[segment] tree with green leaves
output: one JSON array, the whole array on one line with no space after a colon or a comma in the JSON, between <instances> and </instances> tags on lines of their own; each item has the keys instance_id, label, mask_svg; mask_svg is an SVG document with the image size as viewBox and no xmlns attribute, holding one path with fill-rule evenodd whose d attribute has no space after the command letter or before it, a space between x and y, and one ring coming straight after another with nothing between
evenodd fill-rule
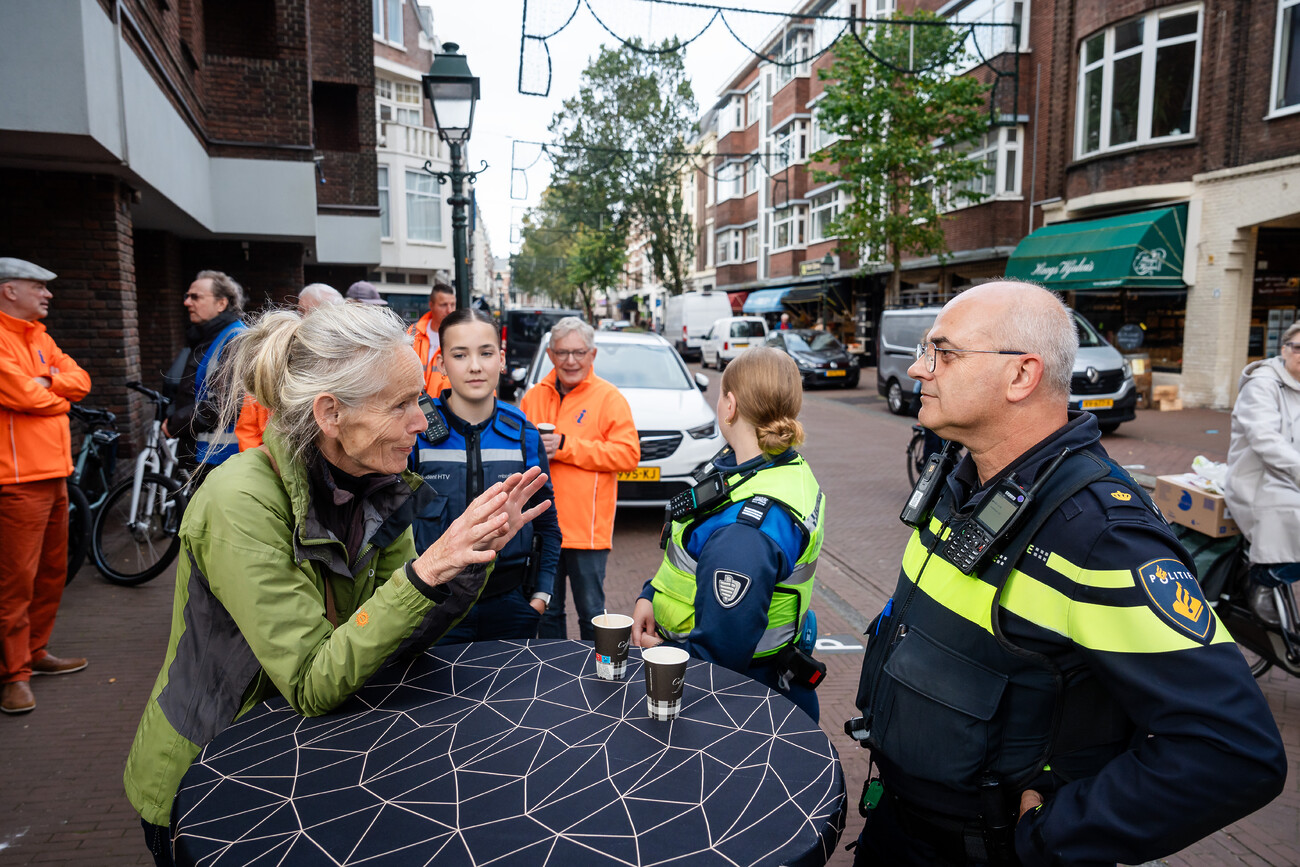
<instances>
[{"instance_id":1,"label":"tree with green leaves","mask_svg":"<svg viewBox=\"0 0 1300 867\"><path fill-rule=\"evenodd\" d=\"M942 209L949 198L979 201L985 194L961 188L985 173L984 164L964 156L973 141L989 129L988 86L970 76L953 72L968 60L963 44L967 31L953 27L931 12L916 11L896 14L893 23L876 26L862 36L863 44L848 36L836 43L834 64L818 73L827 94L816 107L823 130L839 138L815 154L815 159L829 163L831 169L813 171L817 182L837 181L852 198L830 228L856 249L872 251L893 265L888 301L900 300L902 256L943 255L946 251Z\"/></svg>"},{"instance_id":2,"label":"tree with green leaves","mask_svg":"<svg viewBox=\"0 0 1300 867\"><path fill-rule=\"evenodd\" d=\"M597 293L609 293L619 282L626 259L626 240L617 229L603 230L581 226L574 238L574 243L568 259L567 275L568 283L574 290L577 303L581 306L589 322L594 320L594 300Z\"/></svg>"},{"instance_id":3,"label":"tree with green leaves","mask_svg":"<svg viewBox=\"0 0 1300 867\"><path fill-rule=\"evenodd\" d=\"M644 234L649 240L653 273L674 294L682 292L688 275L693 228L681 201L680 176L693 157L687 146L694 131L698 109L684 67L683 54L668 42L648 50L637 41L614 48L604 46L584 71L578 93L565 101L550 125L556 182L565 189L564 199L582 205L584 237L626 241L630 233ZM607 257L591 258L580 270L589 276L602 272Z\"/></svg>"},{"instance_id":4,"label":"tree with green leaves","mask_svg":"<svg viewBox=\"0 0 1300 867\"><path fill-rule=\"evenodd\" d=\"M574 231L566 215L556 206L560 195L553 189L549 188L543 192L539 205L529 210L522 221L520 250L511 256L511 278L513 287L523 293L543 296L562 307L573 307L576 293L568 281L568 263L574 244Z\"/></svg>"}]
</instances>

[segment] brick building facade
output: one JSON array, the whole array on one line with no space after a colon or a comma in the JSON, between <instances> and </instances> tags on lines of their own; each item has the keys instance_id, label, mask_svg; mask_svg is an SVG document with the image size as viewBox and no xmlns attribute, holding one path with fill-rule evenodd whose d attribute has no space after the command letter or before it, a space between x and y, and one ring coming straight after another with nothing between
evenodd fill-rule
<instances>
[{"instance_id":1,"label":"brick building facade","mask_svg":"<svg viewBox=\"0 0 1300 867\"><path fill-rule=\"evenodd\" d=\"M1067 298L1112 337L1125 325L1136 326L1159 376L1180 385L1186 405L1228 407L1235 396L1237 374L1248 360L1275 352L1278 335L1300 307L1300 146L1300 0L1263 4L1239 0L1121 0L1048 0L996 3L991 0L901 0L901 11L923 7L958 21L1019 25L1020 44L1008 39L998 66L1017 70L1014 102L999 100L998 124L971 154L997 167L986 183L987 199L945 213L946 256L904 259L902 304L941 302L964 288L1003 274L1018 244L1036 229L1065 221L1076 223L1174 206L1183 221L1181 283L1155 292L1121 279L1103 290L1068 291ZM815 72L833 61L827 54L792 69L756 60L739 69L721 89L715 104L719 156L709 168L713 207L700 209L700 228L711 215L719 289L793 288L823 279L816 263L829 251L836 256L835 279L851 274L857 337L866 340L884 302L880 265L857 268L850 251L820 233L818 216L836 208L836 190L807 180L809 155L818 149L816 109L822 85ZM841 26L791 16L768 37L769 57L813 57ZM818 15L874 17L894 11L890 0L813 0L794 11ZM766 158L763 185L727 175L731 152ZM988 79L988 66L969 74Z\"/></svg>"},{"instance_id":2,"label":"brick building facade","mask_svg":"<svg viewBox=\"0 0 1300 867\"><path fill-rule=\"evenodd\" d=\"M4 0L5 28L0 33L0 69L11 86L0 97L0 195L9 206L0 220L0 254L28 259L59 273L47 325L57 341L90 371L95 385L86 403L118 412L129 451L139 444L153 411L123 383L137 379L154 386L184 341L183 295L197 270L226 270L247 288L249 308L290 300L305 283L323 279L345 287L378 258L378 228L370 9L363 4L333 0L53 0L35 4Z\"/></svg>"}]
</instances>

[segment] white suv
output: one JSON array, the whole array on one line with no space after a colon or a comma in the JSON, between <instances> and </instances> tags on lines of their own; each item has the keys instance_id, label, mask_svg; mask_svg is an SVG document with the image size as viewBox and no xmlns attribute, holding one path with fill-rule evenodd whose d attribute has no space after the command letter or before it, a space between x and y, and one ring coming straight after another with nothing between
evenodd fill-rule
<instances>
[{"instance_id":1,"label":"white suv","mask_svg":"<svg viewBox=\"0 0 1300 867\"><path fill-rule=\"evenodd\" d=\"M711 460L726 443L717 426L715 411L703 394L709 379L698 372L692 377L678 353L664 338L652 333L596 331L594 373L612 383L628 401L640 437L641 459L636 470L619 474L618 506L663 506L674 495L695 484L690 474ZM534 386L553 369L546 351L551 335L545 334L520 388L524 391Z\"/></svg>"},{"instance_id":2,"label":"white suv","mask_svg":"<svg viewBox=\"0 0 1300 867\"><path fill-rule=\"evenodd\" d=\"M701 351L703 367L715 366L719 371L729 362L750 346L762 345L767 335L767 325L761 317L753 316L733 317L718 318L703 339Z\"/></svg>"}]
</instances>

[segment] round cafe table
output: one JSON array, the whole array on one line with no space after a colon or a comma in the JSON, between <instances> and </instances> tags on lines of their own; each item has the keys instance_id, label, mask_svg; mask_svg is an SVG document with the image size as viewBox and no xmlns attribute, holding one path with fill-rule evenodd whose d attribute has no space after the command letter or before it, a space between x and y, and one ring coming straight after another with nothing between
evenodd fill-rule
<instances>
[{"instance_id":1,"label":"round cafe table","mask_svg":"<svg viewBox=\"0 0 1300 867\"><path fill-rule=\"evenodd\" d=\"M668 723L649 719L640 651L633 647L623 681L609 682L595 678L592 644L564 640L471 643L434 648L404 665L385 668L335 713L310 719L296 714L281 697L260 705L209 743L184 778L175 806L174 849L180 865L564 865L824 865L843 830L846 800L840 761L826 735L789 700L747 677L696 659L688 665L680 718Z\"/></svg>"}]
</instances>

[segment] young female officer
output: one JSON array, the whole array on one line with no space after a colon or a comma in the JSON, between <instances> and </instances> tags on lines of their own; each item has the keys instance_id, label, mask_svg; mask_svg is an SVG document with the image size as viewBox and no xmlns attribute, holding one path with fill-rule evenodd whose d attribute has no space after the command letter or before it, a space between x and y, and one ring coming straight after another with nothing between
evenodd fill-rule
<instances>
[{"instance_id":1,"label":"young female officer","mask_svg":"<svg viewBox=\"0 0 1300 867\"><path fill-rule=\"evenodd\" d=\"M724 370L716 413L732 453L713 461L727 487L722 498L671 524L664 560L655 576L645 586L635 606L632 641L646 648L666 641L696 656L745 674L785 694L817 721L820 712L814 689L791 678L790 654L798 641L811 598L817 557L823 540L824 499L810 468L794 448L803 441L803 429L797 418L802 402L802 385L797 367L791 357L771 348L755 347L744 352ZM696 489L698 496L716 488L707 477Z\"/></svg>"},{"instance_id":2,"label":"young female officer","mask_svg":"<svg viewBox=\"0 0 1300 867\"><path fill-rule=\"evenodd\" d=\"M413 522L417 552L432 544L484 489L532 465L547 471L547 459L536 429L515 407L497 402L494 392L502 365L499 331L489 316L471 307L448 314L439 327L443 367L452 387L435 398L434 441L428 431L418 437L411 466L437 494ZM522 529L501 552L477 604L440 641L444 644L481 640L534 638L540 617L550 599L561 546L561 533L553 508ZM549 482L533 496L537 502L554 497Z\"/></svg>"}]
</instances>

